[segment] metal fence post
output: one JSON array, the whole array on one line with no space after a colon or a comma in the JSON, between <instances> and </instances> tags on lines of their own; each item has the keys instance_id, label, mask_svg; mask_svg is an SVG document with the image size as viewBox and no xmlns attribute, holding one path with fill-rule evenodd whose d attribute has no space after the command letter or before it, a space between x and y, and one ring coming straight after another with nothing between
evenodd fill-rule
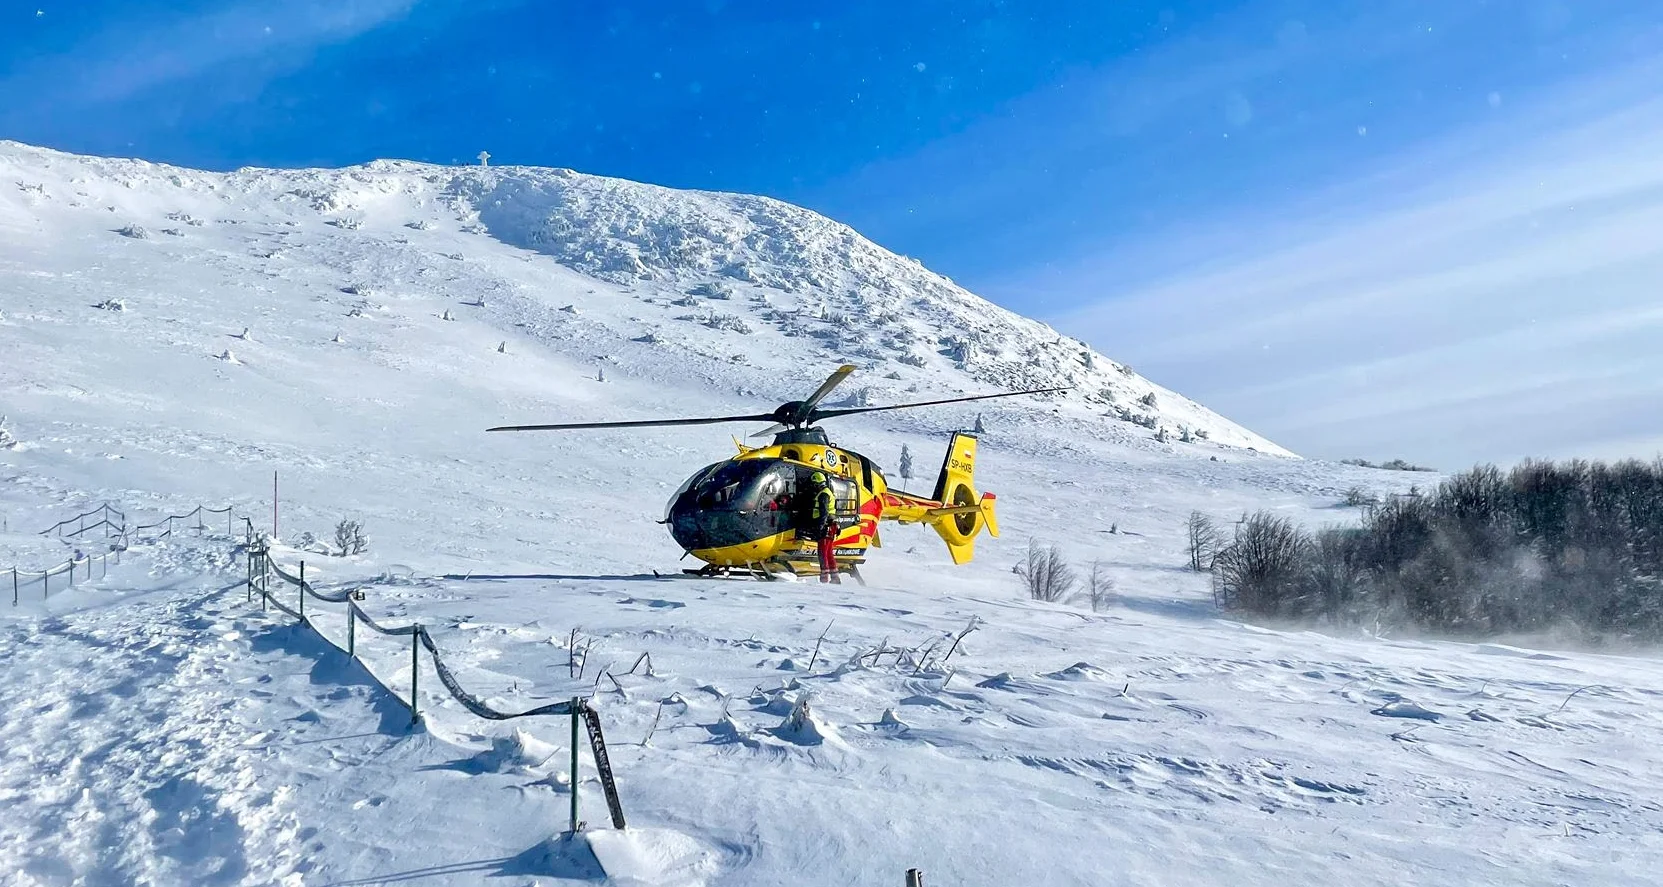
<instances>
[{"instance_id":1,"label":"metal fence post","mask_svg":"<svg viewBox=\"0 0 1663 887\"><path fill-rule=\"evenodd\" d=\"M305 561L300 562L299 576L300 580L299 584L298 611L301 619L304 621L305 617L305 601L306 597L305 576Z\"/></svg>"},{"instance_id":2,"label":"metal fence post","mask_svg":"<svg viewBox=\"0 0 1663 887\"><path fill-rule=\"evenodd\" d=\"M350 657L355 657L355 627L356 619L353 604L349 598L347 609L348 624L347 651Z\"/></svg>"},{"instance_id":3,"label":"metal fence post","mask_svg":"<svg viewBox=\"0 0 1663 887\"><path fill-rule=\"evenodd\" d=\"M578 795L579 779L578 775L579 761L578 743L579 739L579 720L581 700L574 696L570 701L571 719L571 748L569 778L570 798L570 833L575 837L579 828L579 806Z\"/></svg>"},{"instance_id":4,"label":"metal fence post","mask_svg":"<svg viewBox=\"0 0 1663 887\"><path fill-rule=\"evenodd\" d=\"M923 879L922 870L915 868L906 870L906 887L923 887Z\"/></svg>"},{"instance_id":5,"label":"metal fence post","mask_svg":"<svg viewBox=\"0 0 1663 887\"><path fill-rule=\"evenodd\" d=\"M18 572L15 566L12 570L12 576L14 591L14 606L17 606L19 602L19 589Z\"/></svg>"},{"instance_id":6,"label":"metal fence post","mask_svg":"<svg viewBox=\"0 0 1663 887\"><path fill-rule=\"evenodd\" d=\"M412 717L412 728L419 723L419 706L418 702L419 680L419 660L420 638L423 628L418 622L412 634L412 682L410 706Z\"/></svg>"}]
</instances>

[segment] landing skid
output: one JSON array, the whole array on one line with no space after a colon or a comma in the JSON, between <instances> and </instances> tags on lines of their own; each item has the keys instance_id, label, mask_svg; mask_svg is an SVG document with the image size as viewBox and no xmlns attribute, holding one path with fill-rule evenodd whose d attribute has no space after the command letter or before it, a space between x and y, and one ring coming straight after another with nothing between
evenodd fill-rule
<instances>
[{"instance_id":1,"label":"landing skid","mask_svg":"<svg viewBox=\"0 0 1663 887\"><path fill-rule=\"evenodd\" d=\"M755 564L740 566L717 565L709 564L697 569L683 569L682 573L689 576L711 579L751 579L757 581L783 581L794 582L814 578L818 572L799 573L788 563L784 564ZM863 587L867 585L857 564L847 564L839 570L839 574L847 574Z\"/></svg>"},{"instance_id":2,"label":"landing skid","mask_svg":"<svg viewBox=\"0 0 1663 887\"><path fill-rule=\"evenodd\" d=\"M698 569L682 569L684 574L701 578L726 579L742 579L747 578L759 581L774 581L779 578L760 565L732 566L708 564Z\"/></svg>"}]
</instances>

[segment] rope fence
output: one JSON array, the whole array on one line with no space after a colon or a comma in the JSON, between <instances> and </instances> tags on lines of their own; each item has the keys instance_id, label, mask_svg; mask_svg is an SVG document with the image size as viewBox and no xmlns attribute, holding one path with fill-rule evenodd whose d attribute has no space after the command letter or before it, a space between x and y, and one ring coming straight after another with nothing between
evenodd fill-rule
<instances>
[{"instance_id":1,"label":"rope fence","mask_svg":"<svg viewBox=\"0 0 1663 887\"><path fill-rule=\"evenodd\" d=\"M235 535L235 521L231 506L215 509L198 505L195 509L183 515L172 515L153 523L134 526L135 532L162 527L166 528L154 537L158 539L169 537L174 533L174 521L187 521L194 517L197 522L193 527L187 524L186 528L195 528L199 536L207 530L202 515L209 514L225 514L227 523L227 535ZM245 523L251 523L245 518Z\"/></svg>"},{"instance_id":2,"label":"rope fence","mask_svg":"<svg viewBox=\"0 0 1663 887\"><path fill-rule=\"evenodd\" d=\"M125 523L125 515L106 502L98 508L61 521L42 531L37 535L50 535L57 534L59 538L73 537L100 526L113 527L123 527ZM97 515L101 520L90 526L85 523L86 519ZM76 524L78 529L66 535L63 530L71 524ZM113 517L114 521L109 520Z\"/></svg>"},{"instance_id":3,"label":"rope fence","mask_svg":"<svg viewBox=\"0 0 1663 887\"><path fill-rule=\"evenodd\" d=\"M112 556L119 565L122 552L127 548L125 514L107 503L94 509L59 522L36 534L44 536L54 535L64 541L80 541L84 534L103 528L105 541L115 538L107 550L96 553L83 553L78 549L64 562L39 571L14 566L5 571L10 573L14 607L19 605L23 589L39 584L43 600L51 594L53 576L65 576L64 589L73 586L81 569L85 569L84 581L93 580L95 567L99 572L97 579L107 575L109 562Z\"/></svg>"},{"instance_id":4,"label":"rope fence","mask_svg":"<svg viewBox=\"0 0 1663 887\"><path fill-rule=\"evenodd\" d=\"M184 528L194 528L200 536L208 530L203 515L226 515L227 535L237 535L231 506L212 508L200 505L183 515L171 515L153 523L128 528L126 514L106 502L99 507L61 521L36 534L56 537L67 542L81 540L88 533L103 528L108 550L85 554L78 549L64 562L39 571L14 566L0 572L0 576L10 573L14 607L19 605L23 590L39 584L43 601L54 591L53 577L64 576L63 590L73 586L83 568L86 574L79 577L86 581L107 576L110 560L119 565L123 554L130 546L131 536L143 531L163 527L164 531L149 538L153 541L173 536L176 523L196 519L195 525L186 524ZM248 529L247 538L253 539L252 523L245 518Z\"/></svg>"},{"instance_id":5,"label":"rope fence","mask_svg":"<svg viewBox=\"0 0 1663 887\"><path fill-rule=\"evenodd\" d=\"M572 777L571 832L580 830L577 805L578 727L580 720L587 730L592 753L614 828L624 829L626 823L597 711L584 699L577 697L516 712L499 710L465 689L445 662L441 650L426 627L419 623L396 627L379 624L357 604L364 596L361 587L335 592L321 592L305 579L305 561L299 563L298 575L287 572L271 557L269 545L255 535L249 524L247 589L250 601L257 592L264 610L268 605L300 621L331 646L357 660L380 686L396 698L401 695L371 670L358 654L357 629L360 623L381 636L410 637L411 677L408 700L412 726L420 722L419 697L421 651L425 649L442 686L459 705L478 718L499 721L538 716L570 716L572 725L571 771ZM346 604L347 647L342 648L319 630L306 613L308 599L329 604ZM295 589L293 608L277 598L271 586L272 576Z\"/></svg>"}]
</instances>

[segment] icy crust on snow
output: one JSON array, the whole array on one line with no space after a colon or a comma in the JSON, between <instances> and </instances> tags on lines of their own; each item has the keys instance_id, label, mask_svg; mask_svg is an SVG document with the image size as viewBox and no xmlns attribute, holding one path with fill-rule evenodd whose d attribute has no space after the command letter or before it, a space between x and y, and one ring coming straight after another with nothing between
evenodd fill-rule
<instances>
[{"instance_id":1,"label":"icy crust on snow","mask_svg":"<svg viewBox=\"0 0 1663 887\"><path fill-rule=\"evenodd\" d=\"M890 372L971 393L1049 387L1074 389L1044 400L1069 404L1144 437L1162 429L1175 440L1190 432L1218 444L1287 456L1287 451L1041 323L992 305L915 261L883 249L844 225L799 207L764 197L673 189L555 169L527 167L446 167L389 160L336 170L243 170L221 175L132 160L77 157L0 140L0 175L17 182L18 191L0 195L0 216L21 223L46 204L112 212L109 230L137 226L132 217L169 230L180 244L192 244L197 229L223 223L292 224L295 218L322 219L336 238L385 239L392 228L415 250L424 234L447 229L538 252L599 281L661 293L671 319L747 338L759 331L812 341L829 361L856 361L871 371L845 394L855 398L904 394L880 378ZM648 342L677 338L647 318L648 327L617 332ZM229 205L260 204L264 218L216 219ZM465 254L435 249L439 262L463 260ZM374 291L366 293L361 312L376 311ZM133 195L147 195L149 208L132 207ZM267 252L273 259L287 254L280 244Z\"/></svg>"}]
</instances>

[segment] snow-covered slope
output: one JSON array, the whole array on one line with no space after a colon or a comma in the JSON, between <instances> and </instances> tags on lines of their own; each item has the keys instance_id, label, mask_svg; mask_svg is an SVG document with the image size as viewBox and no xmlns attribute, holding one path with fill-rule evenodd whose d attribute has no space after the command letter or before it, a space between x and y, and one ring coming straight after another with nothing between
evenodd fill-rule
<instances>
[{"instance_id":1,"label":"snow-covered slope","mask_svg":"<svg viewBox=\"0 0 1663 887\"><path fill-rule=\"evenodd\" d=\"M20 236L51 236L55 219L103 235L126 229L164 259L216 260L232 272L260 269L266 277L303 265L327 293L342 286L362 288L373 303L379 298L507 296L546 301L566 268L595 278L571 303L573 310L596 309L588 324L557 324L594 337L596 323L617 338L661 340L662 347L721 362L754 363L775 378L778 356L805 362L802 379L838 362L855 361L864 371L853 396L892 397L921 390L986 390L1071 386L1074 390L1055 399L1076 414L1124 417L1104 424L1104 432L1129 441L1188 429L1221 444L1286 455L1282 449L1045 326L992 305L911 260L886 251L845 226L800 208L765 198L667 189L557 169L448 167L385 161L342 170L247 170L222 176L135 161L81 158L0 141L0 180L15 183L1 210ZM505 246L552 258L507 273L488 260L516 253ZM770 384L766 397L781 402L798 390ZM325 248L308 244L305 234L327 232Z\"/></svg>"},{"instance_id":2,"label":"snow-covered slope","mask_svg":"<svg viewBox=\"0 0 1663 887\"><path fill-rule=\"evenodd\" d=\"M0 621L0 883L59 884L894 884L914 865L934 884L1649 884L1663 854L1662 668L1654 660L1242 626L1213 611L1203 578L1182 569L1183 518L1197 508L1227 522L1263 506L1313 524L1352 518L1335 504L1351 485L1393 493L1430 478L1285 458L1273 445L996 307L812 214L758 198L681 193L559 171L376 164L352 170L210 174L0 146L0 415L0 566L56 564L68 548L33 531L108 499L138 523L204 502L270 521L272 472L279 473L282 558L327 587L361 583L378 620L425 623L467 686L511 709L593 693L606 725L632 830L594 833L594 857L545 842L565 821L564 722L484 723L462 710L423 672L424 731L407 733L398 703L308 631L245 601L229 540L187 534L141 544L107 575L41 602L36 585ZM887 527L864 586L671 580L680 552L654 521L680 479L731 451L728 427L511 437L481 433L495 423L756 412L802 394L844 359L862 367L844 395L878 402L1064 381L1070 395L847 417L827 424L836 437L893 469L904 444L927 475L949 432L985 418L977 478L999 494L1005 534L957 569L927 530ZM1025 600L1010 570L1032 536L1114 579L1121 597L1108 611ZM402 640L358 635L366 663L396 689L410 686L410 656ZM304 532L326 537L341 517L365 522L370 553L340 558L302 549ZM915 660L975 618L978 625L944 666ZM319 631L344 642L340 607L308 606ZM591 824L605 820L592 772L577 788ZM1169 428L1171 442L1110 414L1117 406ZM574 629L585 673L570 674Z\"/></svg>"}]
</instances>

